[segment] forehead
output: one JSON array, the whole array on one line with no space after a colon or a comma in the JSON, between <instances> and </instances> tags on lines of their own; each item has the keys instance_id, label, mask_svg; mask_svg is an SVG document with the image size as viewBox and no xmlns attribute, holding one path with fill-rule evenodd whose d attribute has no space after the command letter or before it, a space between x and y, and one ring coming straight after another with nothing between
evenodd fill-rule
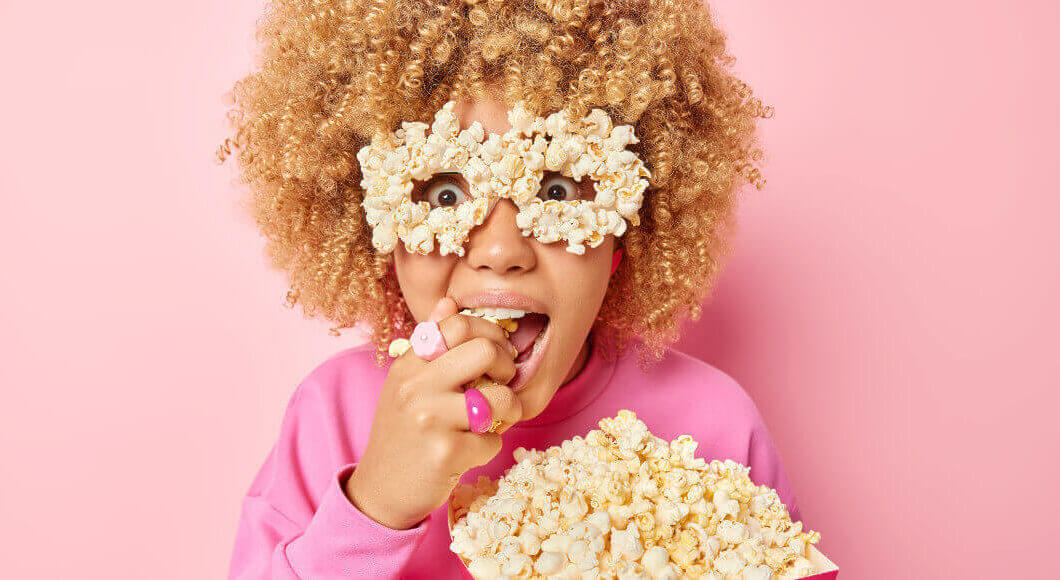
<instances>
[{"instance_id":1,"label":"forehead","mask_svg":"<svg viewBox=\"0 0 1060 580\"><path fill-rule=\"evenodd\" d=\"M508 131L511 127L507 117L507 113L510 107L503 102L491 97L482 96L467 100L456 101L453 111L459 121L461 128L466 128L476 121L480 122L486 132L502 134Z\"/></svg>"}]
</instances>

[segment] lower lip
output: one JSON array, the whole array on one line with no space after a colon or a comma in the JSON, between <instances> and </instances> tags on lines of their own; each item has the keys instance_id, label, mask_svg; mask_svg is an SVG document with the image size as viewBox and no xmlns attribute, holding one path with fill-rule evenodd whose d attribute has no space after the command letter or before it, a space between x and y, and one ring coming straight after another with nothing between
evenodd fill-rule
<instances>
[{"instance_id":1,"label":"lower lip","mask_svg":"<svg viewBox=\"0 0 1060 580\"><path fill-rule=\"evenodd\" d=\"M540 365L543 359L544 353L549 343L551 334L551 319L549 319L542 335L537 343L531 346L533 350L529 359L521 364L516 365L516 373L509 385L513 391L517 392L521 391L525 387Z\"/></svg>"}]
</instances>

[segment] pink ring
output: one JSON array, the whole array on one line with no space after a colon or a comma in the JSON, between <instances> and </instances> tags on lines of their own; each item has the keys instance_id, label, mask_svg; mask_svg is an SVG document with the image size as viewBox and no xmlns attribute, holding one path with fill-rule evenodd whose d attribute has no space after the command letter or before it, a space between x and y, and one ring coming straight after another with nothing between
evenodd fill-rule
<instances>
[{"instance_id":1,"label":"pink ring","mask_svg":"<svg viewBox=\"0 0 1060 580\"><path fill-rule=\"evenodd\" d=\"M488 431L492 425L492 412L488 402L479 389L474 388L470 388L465 391L465 400L470 429L473 433L484 433Z\"/></svg>"},{"instance_id":2,"label":"pink ring","mask_svg":"<svg viewBox=\"0 0 1060 580\"><path fill-rule=\"evenodd\" d=\"M431 361L439 357L449 349L446 344L437 322L427 321L417 324L410 338L411 347L415 354L426 361Z\"/></svg>"}]
</instances>

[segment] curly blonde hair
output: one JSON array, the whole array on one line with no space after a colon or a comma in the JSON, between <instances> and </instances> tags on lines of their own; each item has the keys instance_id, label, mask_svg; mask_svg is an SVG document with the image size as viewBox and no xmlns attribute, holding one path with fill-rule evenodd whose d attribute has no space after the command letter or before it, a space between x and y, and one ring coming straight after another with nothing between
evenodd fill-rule
<instances>
[{"instance_id":1,"label":"curly blonde hair","mask_svg":"<svg viewBox=\"0 0 1060 580\"><path fill-rule=\"evenodd\" d=\"M399 289L389 256L375 252L362 208L361 176L355 154L377 131L390 132L403 121L427 121L449 99L475 98L498 91L511 104L523 99L538 115L566 108L579 119L593 108L602 108L618 123L632 124L641 142L631 147L652 171L639 225L616 240L625 254L595 322L593 335L620 350L638 338L646 358L658 358L677 337L683 317L697 318L728 251L737 191L744 182L760 188L766 183L757 165L763 155L755 133L757 120L773 114L731 70L734 58L725 51L725 36L701 0L370 0L363 2L319 0L276 0L259 23L257 38L262 44L256 70L235 84L229 120L235 132L217 150L220 163L237 149L241 180L253 191L253 211L273 263L289 274L288 306L300 303L306 316L319 316L336 323L335 332L361 322L370 326L381 356L390 340L407 333L414 322Z\"/></svg>"}]
</instances>

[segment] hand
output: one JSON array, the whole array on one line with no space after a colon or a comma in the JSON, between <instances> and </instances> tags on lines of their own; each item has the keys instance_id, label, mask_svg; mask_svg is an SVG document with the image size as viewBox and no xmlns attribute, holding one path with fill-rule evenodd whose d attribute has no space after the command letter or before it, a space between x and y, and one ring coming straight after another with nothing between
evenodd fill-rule
<instances>
[{"instance_id":1,"label":"hand","mask_svg":"<svg viewBox=\"0 0 1060 580\"><path fill-rule=\"evenodd\" d=\"M498 383L480 389L488 401L494 418L509 426L521 420L522 411L520 401L506 384L514 377L517 352L498 325L476 317L457 314L457 304L450 298L443 298L435 307L429 319L437 322L449 350L430 363L421 359L410 350L394 361L381 390L368 443L363 456L344 487L351 502L372 519L390 528L408 529L446 502L463 473L492 459L501 450L501 436L496 433L475 434L470 431L462 386L483 375Z\"/></svg>"}]
</instances>

